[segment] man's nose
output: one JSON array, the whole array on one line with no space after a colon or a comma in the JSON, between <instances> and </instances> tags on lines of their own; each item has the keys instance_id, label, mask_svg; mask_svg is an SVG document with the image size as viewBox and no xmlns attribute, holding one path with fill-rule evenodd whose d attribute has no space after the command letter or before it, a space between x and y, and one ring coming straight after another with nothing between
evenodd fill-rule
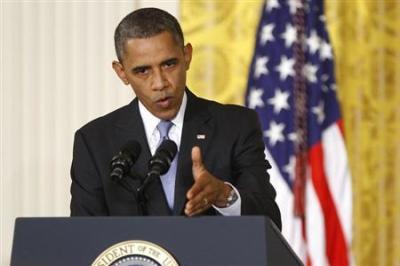
<instances>
[{"instance_id":1,"label":"man's nose","mask_svg":"<svg viewBox=\"0 0 400 266\"><path fill-rule=\"evenodd\" d=\"M152 88L155 90L161 90L165 88L167 84L167 80L165 76L165 75L161 69L157 69L159 70L154 71L152 83Z\"/></svg>"}]
</instances>

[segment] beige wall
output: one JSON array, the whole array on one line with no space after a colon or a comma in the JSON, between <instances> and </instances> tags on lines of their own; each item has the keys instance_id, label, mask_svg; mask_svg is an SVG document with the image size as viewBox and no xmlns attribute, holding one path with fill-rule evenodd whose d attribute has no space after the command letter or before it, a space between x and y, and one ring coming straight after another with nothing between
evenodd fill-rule
<instances>
[{"instance_id":1,"label":"beige wall","mask_svg":"<svg viewBox=\"0 0 400 266\"><path fill-rule=\"evenodd\" d=\"M70 196L69 190L70 182L69 175L74 131L88 121L130 101L134 94L118 80L111 67L111 61L115 58L113 44L113 32L119 20L133 9L145 6L158 6L177 15L178 5L176 1L135 1L49 1L5 1L1 5L1 158L0 162L1 236L1 265L9 265L15 217L40 216L68 216Z\"/></svg>"}]
</instances>

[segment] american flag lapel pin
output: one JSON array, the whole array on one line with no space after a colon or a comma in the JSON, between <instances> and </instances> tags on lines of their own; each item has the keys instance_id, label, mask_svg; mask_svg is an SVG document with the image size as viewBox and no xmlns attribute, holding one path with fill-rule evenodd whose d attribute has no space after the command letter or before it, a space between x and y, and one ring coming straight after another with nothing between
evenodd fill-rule
<instances>
[{"instance_id":1,"label":"american flag lapel pin","mask_svg":"<svg viewBox=\"0 0 400 266\"><path fill-rule=\"evenodd\" d=\"M198 140L202 139L206 139L206 135L204 134L197 134L197 139L200 139Z\"/></svg>"}]
</instances>

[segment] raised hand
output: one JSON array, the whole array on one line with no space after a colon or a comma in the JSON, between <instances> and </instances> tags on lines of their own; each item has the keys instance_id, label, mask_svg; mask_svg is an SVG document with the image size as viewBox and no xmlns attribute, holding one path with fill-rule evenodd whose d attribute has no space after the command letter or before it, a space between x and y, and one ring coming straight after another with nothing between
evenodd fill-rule
<instances>
[{"instance_id":1,"label":"raised hand","mask_svg":"<svg viewBox=\"0 0 400 266\"><path fill-rule=\"evenodd\" d=\"M212 204L218 207L225 207L229 193L233 189L228 185L208 172L204 165L202 160L201 151L199 147L196 146L192 148L191 156L192 158L192 171L194 179L194 184L189 190L186 195L188 200L185 207L185 214L189 216L193 216L205 211L209 208Z\"/></svg>"}]
</instances>

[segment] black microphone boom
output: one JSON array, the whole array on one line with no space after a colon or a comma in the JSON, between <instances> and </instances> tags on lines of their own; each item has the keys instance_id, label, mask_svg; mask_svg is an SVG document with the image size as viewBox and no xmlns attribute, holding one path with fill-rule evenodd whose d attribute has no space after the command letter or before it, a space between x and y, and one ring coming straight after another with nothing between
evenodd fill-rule
<instances>
[{"instance_id":1,"label":"black microphone boom","mask_svg":"<svg viewBox=\"0 0 400 266\"><path fill-rule=\"evenodd\" d=\"M112 158L110 166L111 166L111 171L110 176L113 181L117 181L122 180L124 176L128 173L135 162L138 158L142 149L140 145L136 140L132 140L123 145L119 153Z\"/></svg>"}]
</instances>

